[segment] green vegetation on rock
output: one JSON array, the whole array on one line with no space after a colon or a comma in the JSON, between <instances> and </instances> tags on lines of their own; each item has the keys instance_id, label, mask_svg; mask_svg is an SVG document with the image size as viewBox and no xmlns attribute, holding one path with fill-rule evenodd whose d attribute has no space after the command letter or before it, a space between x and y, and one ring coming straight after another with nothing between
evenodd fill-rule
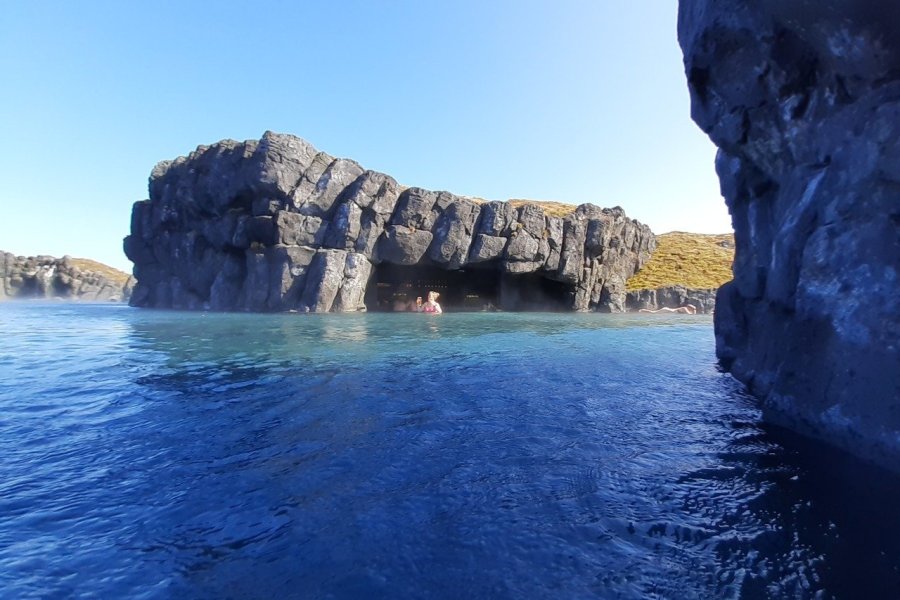
<instances>
[{"instance_id":1,"label":"green vegetation on rock","mask_svg":"<svg viewBox=\"0 0 900 600\"><path fill-rule=\"evenodd\" d=\"M734 248L733 234L699 234L683 232L671 232L657 236L658 246L651 259L636 275L627 281L627 291L677 286L693 289L708 289L717 288L731 279ZM523 199L508 199L508 203L517 208L528 204L539 206L546 215L564 218L577 210L575 205L552 201L543 201ZM482 198L469 198L480 204L488 201Z\"/></svg>"},{"instance_id":2,"label":"green vegetation on rock","mask_svg":"<svg viewBox=\"0 0 900 600\"><path fill-rule=\"evenodd\" d=\"M563 218L575 212L577 206L570 204L554 201L543 201L524 199L509 199L504 201L516 208L527 205L532 205L540 207L547 216L558 217ZM480 197L466 196L465 198L481 204L491 201Z\"/></svg>"},{"instance_id":3,"label":"green vegetation on rock","mask_svg":"<svg viewBox=\"0 0 900 600\"><path fill-rule=\"evenodd\" d=\"M544 213L548 216L563 218L575 212L577 207L574 205L553 201L538 201L522 199L511 199L507 201L516 208L529 204L538 206L543 209Z\"/></svg>"}]
</instances>

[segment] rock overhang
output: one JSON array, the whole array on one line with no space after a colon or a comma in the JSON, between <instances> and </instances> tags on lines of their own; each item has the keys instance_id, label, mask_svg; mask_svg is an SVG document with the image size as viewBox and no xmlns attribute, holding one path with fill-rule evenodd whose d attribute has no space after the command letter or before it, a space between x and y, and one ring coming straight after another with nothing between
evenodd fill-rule
<instances>
[{"instance_id":1,"label":"rock overhang","mask_svg":"<svg viewBox=\"0 0 900 600\"><path fill-rule=\"evenodd\" d=\"M191 309L268 311L296 310L348 312L367 309L366 295L376 264L429 265L448 270L476 267L495 269L499 278L533 274L571 286L572 310L624 311L625 281L647 261L657 242L649 227L627 217L622 209L582 205L564 218L548 215L536 203L516 206L506 202L479 202L447 192L402 186L389 175L363 169L356 161L332 157L296 136L266 132L261 139L242 142L227 140L198 148L187 156L159 163L152 171L149 184L150 198L134 204L130 234L123 243L138 282L131 302L136 306Z\"/></svg>"}]
</instances>

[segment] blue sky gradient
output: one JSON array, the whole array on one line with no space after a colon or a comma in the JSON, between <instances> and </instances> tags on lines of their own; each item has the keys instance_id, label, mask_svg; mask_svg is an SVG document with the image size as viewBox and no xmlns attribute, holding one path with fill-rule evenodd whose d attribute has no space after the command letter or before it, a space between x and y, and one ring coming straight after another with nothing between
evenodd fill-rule
<instances>
[{"instance_id":1,"label":"blue sky gradient","mask_svg":"<svg viewBox=\"0 0 900 600\"><path fill-rule=\"evenodd\" d=\"M731 230L713 167L714 147L690 120L689 102L676 35L676 3L656 0L437 2L410 1L246 2L157 1L153 2L5 1L0 26L0 135L0 249L20 254L83 255L129 271L120 241L128 232L131 203L147 197L147 178L154 164L224 138L259 138L266 129L296 134L333 155L353 158L367 168L386 172L405 184L493 199L524 198L618 206L659 233L674 230L715 233Z\"/></svg>"}]
</instances>

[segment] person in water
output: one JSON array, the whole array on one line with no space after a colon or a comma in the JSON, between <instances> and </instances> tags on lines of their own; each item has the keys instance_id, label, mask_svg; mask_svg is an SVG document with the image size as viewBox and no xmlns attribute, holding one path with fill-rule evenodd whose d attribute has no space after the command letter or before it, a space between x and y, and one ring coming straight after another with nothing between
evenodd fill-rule
<instances>
[{"instance_id":1,"label":"person in water","mask_svg":"<svg viewBox=\"0 0 900 600\"><path fill-rule=\"evenodd\" d=\"M436 314L441 314L442 310L440 304L436 301L440 295L438 292L433 291L429 291L427 297L427 301L421 305L421 312Z\"/></svg>"},{"instance_id":2,"label":"person in water","mask_svg":"<svg viewBox=\"0 0 900 600\"><path fill-rule=\"evenodd\" d=\"M656 310L646 309L641 309L637 312L648 313L671 313L692 314L696 314L697 310L695 306L691 304L686 304L685 306L681 306L677 308L663 307Z\"/></svg>"}]
</instances>

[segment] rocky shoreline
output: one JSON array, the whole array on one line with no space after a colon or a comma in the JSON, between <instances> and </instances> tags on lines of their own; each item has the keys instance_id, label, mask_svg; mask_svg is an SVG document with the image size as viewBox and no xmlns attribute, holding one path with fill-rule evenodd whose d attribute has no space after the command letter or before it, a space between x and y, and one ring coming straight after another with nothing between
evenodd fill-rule
<instances>
[{"instance_id":1,"label":"rocky shoreline","mask_svg":"<svg viewBox=\"0 0 900 600\"><path fill-rule=\"evenodd\" d=\"M59 258L44 255L29 257L17 256L3 251L0 255L0 300L21 299L58 299L103 302L127 302L130 298L135 279L126 274L94 261L66 256Z\"/></svg>"}]
</instances>

